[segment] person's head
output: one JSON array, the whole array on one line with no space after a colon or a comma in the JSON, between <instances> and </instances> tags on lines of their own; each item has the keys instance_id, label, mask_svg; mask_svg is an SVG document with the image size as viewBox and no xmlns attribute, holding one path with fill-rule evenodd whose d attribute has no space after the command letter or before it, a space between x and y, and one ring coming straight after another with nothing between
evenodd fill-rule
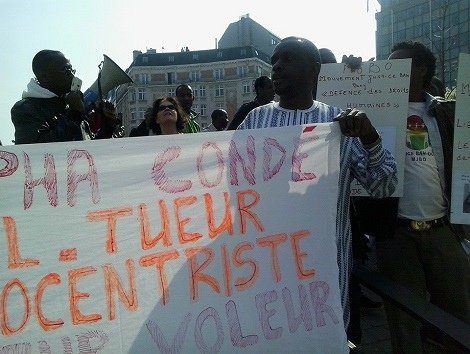
<instances>
[{"instance_id":1,"label":"person's head","mask_svg":"<svg viewBox=\"0 0 470 354\"><path fill-rule=\"evenodd\" d=\"M427 88L430 86L432 78L435 74L436 64L436 58L430 49L420 42L408 41L397 43L392 48L391 53L388 59L399 59L412 58L412 64L410 82L410 88L415 87L422 90Z\"/></svg>"},{"instance_id":2,"label":"person's head","mask_svg":"<svg viewBox=\"0 0 470 354\"><path fill-rule=\"evenodd\" d=\"M66 93L70 92L71 84L75 73L69 60L64 55L62 52L55 50L40 50L34 57L32 61L32 69L37 80L41 86L58 95L62 95Z\"/></svg>"},{"instance_id":3,"label":"person's head","mask_svg":"<svg viewBox=\"0 0 470 354\"><path fill-rule=\"evenodd\" d=\"M224 130L227 127L229 119L228 118L228 113L223 109L216 109L211 113L212 123L217 130L220 131Z\"/></svg>"},{"instance_id":4,"label":"person's head","mask_svg":"<svg viewBox=\"0 0 470 354\"><path fill-rule=\"evenodd\" d=\"M270 102L274 99L274 95L275 95L271 78L269 77L270 76L262 75L255 80L254 85L254 89L256 94L256 98L258 102L262 105L266 104Z\"/></svg>"},{"instance_id":5,"label":"person's head","mask_svg":"<svg viewBox=\"0 0 470 354\"><path fill-rule=\"evenodd\" d=\"M178 100L181 106L187 114L188 113L189 113L192 107L194 99L192 87L187 84L180 84L176 89L175 93Z\"/></svg>"},{"instance_id":6,"label":"person's head","mask_svg":"<svg viewBox=\"0 0 470 354\"><path fill-rule=\"evenodd\" d=\"M320 55L320 59L322 64L334 63L338 63L334 54L330 49L326 48L321 48L319 49L318 50ZM316 81L312 90L312 95L314 99L316 99L317 93L317 91L318 81Z\"/></svg>"},{"instance_id":7,"label":"person's head","mask_svg":"<svg viewBox=\"0 0 470 354\"><path fill-rule=\"evenodd\" d=\"M165 134L166 131L172 131L176 133L182 133L184 126L184 121L182 109L177 99L168 95L163 97L157 98L154 102L152 109L152 117L150 122L149 127L156 135L160 135Z\"/></svg>"},{"instance_id":8,"label":"person's head","mask_svg":"<svg viewBox=\"0 0 470 354\"><path fill-rule=\"evenodd\" d=\"M304 38L298 37L288 37L281 40L275 47L271 58L273 86L275 93L279 95L281 106L285 108L308 108L304 106L312 103L312 91L317 81L321 66L321 61L319 52L316 46L310 41Z\"/></svg>"},{"instance_id":9,"label":"person's head","mask_svg":"<svg viewBox=\"0 0 470 354\"><path fill-rule=\"evenodd\" d=\"M146 123L146 124L148 128L152 119L152 117L153 107L148 107L145 112L144 115L144 119Z\"/></svg>"},{"instance_id":10,"label":"person's head","mask_svg":"<svg viewBox=\"0 0 470 354\"><path fill-rule=\"evenodd\" d=\"M322 64L333 63L337 63L337 60L334 54L330 49L326 48L320 48L319 50L321 61Z\"/></svg>"}]
</instances>

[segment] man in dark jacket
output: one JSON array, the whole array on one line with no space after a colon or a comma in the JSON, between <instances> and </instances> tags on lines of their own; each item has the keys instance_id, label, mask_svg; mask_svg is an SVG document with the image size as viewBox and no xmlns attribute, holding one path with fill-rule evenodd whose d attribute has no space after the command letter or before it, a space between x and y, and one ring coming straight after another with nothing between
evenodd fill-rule
<instances>
[{"instance_id":1,"label":"man in dark jacket","mask_svg":"<svg viewBox=\"0 0 470 354\"><path fill-rule=\"evenodd\" d=\"M130 134L129 132L129 137L148 136L149 136L150 128L150 124L152 116L152 107L148 107L144 114L144 121L143 121L136 127L131 129Z\"/></svg>"},{"instance_id":2,"label":"man in dark jacket","mask_svg":"<svg viewBox=\"0 0 470 354\"><path fill-rule=\"evenodd\" d=\"M83 96L80 91L71 91L72 82L75 73L69 60L60 51L50 50L42 50L34 56L32 63L32 69L35 75L28 85L22 96L22 100L15 103L11 110L11 118L15 128L15 144L22 144L85 140L90 138L89 131L85 119Z\"/></svg>"},{"instance_id":3,"label":"man in dark jacket","mask_svg":"<svg viewBox=\"0 0 470 354\"><path fill-rule=\"evenodd\" d=\"M430 50L419 42L404 42L394 45L389 59L412 58L409 93L409 109L408 113L403 197L397 198L390 198L374 201L369 200L368 211L360 224L366 233L377 237L376 247L378 267L386 276L425 299L429 296L430 302L470 325L470 271L469 258L465 251L463 235L458 234L458 225L449 224L452 172L452 160L454 117L454 103L430 96L426 91L435 72L436 58ZM389 303L384 302L391 335L391 340L394 353L423 353L421 340L421 323ZM461 353L452 343L446 343L448 353ZM371 228L367 224L375 224Z\"/></svg>"},{"instance_id":4,"label":"man in dark jacket","mask_svg":"<svg viewBox=\"0 0 470 354\"><path fill-rule=\"evenodd\" d=\"M226 130L235 130L243 121L249 112L253 109L257 107L268 103L273 100L275 95L271 78L264 75L257 78L254 83L254 89L256 93L254 100L246 103L242 104L237 111L227 127Z\"/></svg>"},{"instance_id":5,"label":"man in dark jacket","mask_svg":"<svg viewBox=\"0 0 470 354\"><path fill-rule=\"evenodd\" d=\"M201 114L192 109L194 101L194 95L193 90L191 86L187 84L182 84L177 87L175 91L176 97L184 111L185 116L184 131L185 134L193 133L197 133L201 131L199 120Z\"/></svg>"}]
</instances>

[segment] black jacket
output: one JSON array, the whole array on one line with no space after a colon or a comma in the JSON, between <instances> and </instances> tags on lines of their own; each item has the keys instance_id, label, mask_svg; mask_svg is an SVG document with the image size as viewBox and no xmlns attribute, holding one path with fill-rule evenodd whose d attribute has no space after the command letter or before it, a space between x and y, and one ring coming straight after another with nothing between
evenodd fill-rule
<instances>
[{"instance_id":1,"label":"black jacket","mask_svg":"<svg viewBox=\"0 0 470 354\"><path fill-rule=\"evenodd\" d=\"M79 140L83 140L82 130L80 125L84 117L78 112L73 111L67 108L67 104L64 98L58 97L50 98L26 98L14 104L11 110L11 119L15 127L15 144L45 143L50 142L57 142Z\"/></svg>"},{"instance_id":2,"label":"black jacket","mask_svg":"<svg viewBox=\"0 0 470 354\"><path fill-rule=\"evenodd\" d=\"M133 128L130 132L129 137L146 136L150 135L149 134L149 128L148 128L145 120L142 122L141 122L137 128Z\"/></svg>"},{"instance_id":3,"label":"black jacket","mask_svg":"<svg viewBox=\"0 0 470 354\"><path fill-rule=\"evenodd\" d=\"M256 99L252 101L244 104L238 109L233 118L227 127L226 130L236 130L246 117L250 111L259 106L260 106L260 104Z\"/></svg>"}]
</instances>

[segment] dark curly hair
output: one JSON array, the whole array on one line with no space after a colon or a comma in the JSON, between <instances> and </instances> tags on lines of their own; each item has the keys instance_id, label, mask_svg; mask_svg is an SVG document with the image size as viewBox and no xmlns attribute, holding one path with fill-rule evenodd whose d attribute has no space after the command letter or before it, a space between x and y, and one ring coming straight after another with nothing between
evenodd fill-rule
<instances>
[{"instance_id":1,"label":"dark curly hair","mask_svg":"<svg viewBox=\"0 0 470 354\"><path fill-rule=\"evenodd\" d=\"M425 65L427 68L427 72L423 79L423 88L426 88L430 86L432 78L435 74L436 66L436 58L430 49L423 44L419 42L413 41L405 41L396 44L392 47L391 51L392 53L399 50L406 50L411 53L412 65Z\"/></svg>"},{"instance_id":2,"label":"dark curly hair","mask_svg":"<svg viewBox=\"0 0 470 354\"><path fill-rule=\"evenodd\" d=\"M34 57L32 61L32 69L36 77L41 75L41 73L49 68L57 62L57 56L63 56L63 53L57 50L40 50Z\"/></svg>"},{"instance_id":3,"label":"dark curly hair","mask_svg":"<svg viewBox=\"0 0 470 354\"><path fill-rule=\"evenodd\" d=\"M176 108L177 115L176 128L178 133L182 133L184 128L184 118L183 111L179 103L174 97L170 96L163 96L156 99L153 104L152 117L150 122L149 127L153 132L153 133L157 135L161 135L161 130L160 125L156 123L156 119L158 112L158 108L163 101L167 101L173 104Z\"/></svg>"}]
</instances>

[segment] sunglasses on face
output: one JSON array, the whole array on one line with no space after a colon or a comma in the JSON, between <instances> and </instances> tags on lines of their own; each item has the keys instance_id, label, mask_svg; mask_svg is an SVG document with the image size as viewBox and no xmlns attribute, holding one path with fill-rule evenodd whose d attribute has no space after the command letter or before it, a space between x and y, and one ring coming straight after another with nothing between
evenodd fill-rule
<instances>
[{"instance_id":1,"label":"sunglasses on face","mask_svg":"<svg viewBox=\"0 0 470 354\"><path fill-rule=\"evenodd\" d=\"M157 108L157 112L161 112L168 108L168 109L172 110L176 110L176 106L174 105L161 105Z\"/></svg>"},{"instance_id":2,"label":"sunglasses on face","mask_svg":"<svg viewBox=\"0 0 470 354\"><path fill-rule=\"evenodd\" d=\"M63 70L56 70L55 72L63 73L68 77L73 77L75 75L76 71L76 70L71 68L67 68Z\"/></svg>"}]
</instances>

